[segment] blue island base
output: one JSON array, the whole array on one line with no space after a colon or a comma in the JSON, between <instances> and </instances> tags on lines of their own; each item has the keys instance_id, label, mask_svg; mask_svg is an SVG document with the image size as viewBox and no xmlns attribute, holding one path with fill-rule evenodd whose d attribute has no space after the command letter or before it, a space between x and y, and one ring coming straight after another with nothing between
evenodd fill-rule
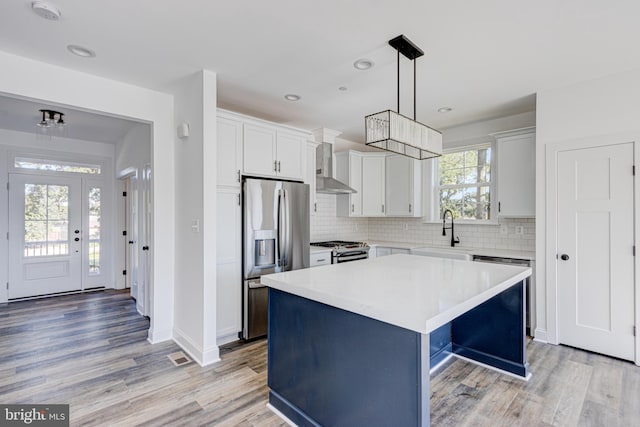
<instances>
[{"instance_id":1,"label":"blue island base","mask_svg":"<svg viewBox=\"0 0 640 427\"><path fill-rule=\"evenodd\" d=\"M528 372L524 349L524 285L519 283L432 333L438 343L430 349L430 336L406 329L270 288L269 297L268 384L270 389L269 404L298 426L429 426L429 369L433 360L438 360L451 351L524 377Z\"/></svg>"}]
</instances>

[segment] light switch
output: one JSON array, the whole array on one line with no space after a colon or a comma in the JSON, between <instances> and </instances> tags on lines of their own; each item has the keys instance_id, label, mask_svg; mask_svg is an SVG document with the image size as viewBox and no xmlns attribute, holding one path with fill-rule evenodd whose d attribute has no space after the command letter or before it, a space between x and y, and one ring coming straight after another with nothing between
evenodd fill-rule
<instances>
[{"instance_id":1,"label":"light switch","mask_svg":"<svg viewBox=\"0 0 640 427\"><path fill-rule=\"evenodd\" d=\"M191 225L192 231L192 232L197 233L201 232L200 231L199 221L200 220L197 219L193 220Z\"/></svg>"}]
</instances>

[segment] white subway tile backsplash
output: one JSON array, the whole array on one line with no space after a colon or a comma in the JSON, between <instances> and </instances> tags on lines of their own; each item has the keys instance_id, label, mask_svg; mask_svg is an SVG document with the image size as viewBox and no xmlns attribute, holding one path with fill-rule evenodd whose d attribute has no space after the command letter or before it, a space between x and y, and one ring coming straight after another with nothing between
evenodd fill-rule
<instances>
[{"instance_id":1,"label":"white subway tile backsplash","mask_svg":"<svg viewBox=\"0 0 640 427\"><path fill-rule=\"evenodd\" d=\"M336 196L327 194L317 194L317 214L311 217L311 242L336 239L349 240L363 240L400 241L423 244L427 246L447 246L450 241L449 229L446 236L442 236L442 225L437 223L423 223L421 218L358 218L336 217ZM507 226L508 234L500 234L500 225L487 225L459 224L455 225L456 236L461 237L459 247L488 248L535 251L535 219L528 218L524 219L501 219L500 224ZM523 234L515 235L516 226L523 226Z\"/></svg>"}]
</instances>

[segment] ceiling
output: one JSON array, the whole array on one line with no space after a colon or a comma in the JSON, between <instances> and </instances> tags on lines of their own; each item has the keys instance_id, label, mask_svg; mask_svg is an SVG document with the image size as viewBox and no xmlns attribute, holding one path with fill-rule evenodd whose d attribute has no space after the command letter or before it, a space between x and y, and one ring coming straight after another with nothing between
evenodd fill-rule
<instances>
[{"instance_id":1,"label":"ceiling","mask_svg":"<svg viewBox=\"0 0 640 427\"><path fill-rule=\"evenodd\" d=\"M111 0L104 2L68 0L51 1L63 12L58 23L45 20L32 13L29 0L0 1L0 50L89 73L162 91L179 79L204 68L218 73L218 106L306 129L326 127L342 131L345 138L362 142L365 115L396 107L396 52L386 41L402 33L426 52L417 62L417 120L438 128L535 110L535 92L640 67L639 30L640 2L629 0L607 2L600 0L486 0L478 3L465 0L350 0L286 0L252 1ZM402 60L401 113L412 116L411 63ZM98 55L90 59L73 56L65 48L72 43L93 49ZM376 65L368 71L355 70L352 63L359 58L371 59ZM303 97L294 103L283 99L288 92ZM453 107L450 113L437 113L438 107Z\"/></svg>"},{"instance_id":2,"label":"ceiling","mask_svg":"<svg viewBox=\"0 0 640 427\"><path fill-rule=\"evenodd\" d=\"M29 100L4 96L0 96L0 128L26 132L40 133L40 129L36 125L42 118L39 109L53 109L64 114L65 127L63 133L59 133L57 129L48 130L48 135L82 140L115 144L120 141L133 127L140 124L133 121L65 107Z\"/></svg>"}]
</instances>

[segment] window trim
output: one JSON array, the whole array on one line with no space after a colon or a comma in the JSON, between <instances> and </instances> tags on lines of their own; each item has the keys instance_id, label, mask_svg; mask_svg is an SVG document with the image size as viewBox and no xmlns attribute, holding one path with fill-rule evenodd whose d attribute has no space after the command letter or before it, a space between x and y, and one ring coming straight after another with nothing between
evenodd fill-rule
<instances>
[{"instance_id":1,"label":"window trim","mask_svg":"<svg viewBox=\"0 0 640 427\"><path fill-rule=\"evenodd\" d=\"M497 206L495 200L497 184L496 158L497 154L495 141L480 144L466 145L443 150L443 155L466 151L470 151L485 148L491 148L492 153L490 163L491 171L489 187L491 196L489 206L491 216L487 219L455 219L456 224L494 225L498 223L498 219L496 213ZM440 212L440 162L439 158L435 158L431 163L430 171L425 172L427 182L425 186L428 190L425 195L425 197L428 209L424 209L428 214L423 221L425 223L441 223ZM472 189L475 185L469 184Z\"/></svg>"}]
</instances>

